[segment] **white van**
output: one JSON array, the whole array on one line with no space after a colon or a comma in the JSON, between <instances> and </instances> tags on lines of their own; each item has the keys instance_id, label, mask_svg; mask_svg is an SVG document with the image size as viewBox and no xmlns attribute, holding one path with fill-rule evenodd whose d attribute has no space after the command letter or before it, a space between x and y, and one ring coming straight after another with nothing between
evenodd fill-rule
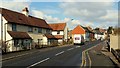
<instances>
[{"instance_id":1,"label":"white van","mask_svg":"<svg viewBox=\"0 0 120 68\"><path fill-rule=\"evenodd\" d=\"M73 39L74 45L79 44L84 44L84 37L83 36L79 34L75 34Z\"/></svg>"}]
</instances>

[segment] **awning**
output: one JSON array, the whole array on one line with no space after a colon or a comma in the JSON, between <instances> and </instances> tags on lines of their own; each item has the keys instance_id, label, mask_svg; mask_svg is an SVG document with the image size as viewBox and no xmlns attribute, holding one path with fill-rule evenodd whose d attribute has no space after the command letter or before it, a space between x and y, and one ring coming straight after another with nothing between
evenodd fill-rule
<instances>
[{"instance_id":1,"label":"awning","mask_svg":"<svg viewBox=\"0 0 120 68\"><path fill-rule=\"evenodd\" d=\"M24 32L12 31L8 31L8 33L9 33L12 38L13 36L13 39L31 39L31 37L27 34L29 33Z\"/></svg>"}]
</instances>

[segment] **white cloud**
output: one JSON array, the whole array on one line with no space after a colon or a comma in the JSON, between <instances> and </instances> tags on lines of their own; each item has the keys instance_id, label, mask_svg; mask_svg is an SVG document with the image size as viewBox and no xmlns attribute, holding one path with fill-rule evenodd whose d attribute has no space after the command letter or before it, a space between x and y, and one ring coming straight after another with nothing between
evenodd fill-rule
<instances>
[{"instance_id":1,"label":"white cloud","mask_svg":"<svg viewBox=\"0 0 120 68\"><path fill-rule=\"evenodd\" d=\"M41 10L46 14L56 14L61 13L57 10L49 9L43 9L45 10Z\"/></svg>"},{"instance_id":2,"label":"white cloud","mask_svg":"<svg viewBox=\"0 0 120 68\"><path fill-rule=\"evenodd\" d=\"M38 18L39 18L43 19L44 17L44 13L41 11L36 10L32 10L32 15Z\"/></svg>"},{"instance_id":3,"label":"white cloud","mask_svg":"<svg viewBox=\"0 0 120 68\"><path fill-rule=\"evenodd\" d=\"M90 25L94 27L99 26L97 27L101 26L100 27L102 26L100 25L103 21L105 26L106 24L107 26L112 25L114 26L117 22L118 21L118 17L117 10L113 9L113 0L109 0L112 2L105 2L102 0L103 2L64 2L60 4L60 7L64 10L64 14L68 16L71 16L75 18L79 18L80 20L81 21L75 20L74 24L73 22L72 24ZM69 0L72 1L74 0ZM101 1L101 0L97 0L100 1ZM111 23L113 24L108 24Z\"/></svg>"},{"instance_id":4,"label":"white cloud","mask_svg":"<svg viewBox=\"0 0 120 68\"><path fill-rule=\"evenodd\" d=\"M63 2L118 2L118 0L60 0Z\"/></svg>"},{"instance_id":5,"label":"white cloud","mask_svg":"<svg viewBox=\"0 0 120 68\"><path fill-rule=\"evenodd\" d=\"M106 15L99 18L101 20L103 20L109 22L116 22L117 24L118 20L118 11L112 10L108 10Z\"/></svg>"},{"instance_id":6,"label":"white cloud","mask_svg":"<svg viewBox=\"0 0 120 68\"><path fill-rule=\"evenodd\" d=\"M16 2L12 1L10 2L0 2L3 4L0 4L0 7L12 10L16 11L20 11L18 12L23 11L21 10L25 7L29 7L29 4L31 3L25 2Z\"/></svg>"},{"instance_id":7,"label":"white cloud","mask_svg":"<svg viewBox=\"0 0 120 68\"><path fill-rule=\"evenodd\" d=\"M59 18L50 16L51 15L47 16L49 15L45 15L45 17L44 17L47 22L50 23L60 23L61 21Z\"/></svg>"},{"instance_id":8,"label":"white cloud","mask_svg":"<svg viewBox=\"0 0 120 68\"><path fill-rule=\"evenodd\" d=\"M38 18L44 19L49 23L57 23L62 21L60 19L56 17L52 17L51 15L47 15L47 14L39 10L34 10L36 9L32 10L31 14L33 15L31 16L34 16Z\"/></svg>"}]
</instances>

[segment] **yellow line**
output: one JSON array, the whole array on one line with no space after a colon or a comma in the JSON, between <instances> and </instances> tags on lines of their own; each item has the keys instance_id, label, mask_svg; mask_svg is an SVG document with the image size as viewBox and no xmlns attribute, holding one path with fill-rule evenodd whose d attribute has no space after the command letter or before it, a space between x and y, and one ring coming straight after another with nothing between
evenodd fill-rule
<instances>
[{"instance_id":1,"label":"yellow line","mask_svg":"<svg viewBox=\"0 0 120 68\"><path fill-rule=\"evenodd\" d=\"M87 50L87 53L90 65L88 66L91 68L91 62L92 64L91 59L89 55Z\"/></svg>"},{"instance_id":2,"label":"yellow line","mask_svg":"<svg viewBox=\"0 0 120 68\"><path fill-rule=\"evenodd\" d=\"M86 66L86 60L85 56L86 58L85 53L86 52L91 49L99 45L101 43L97 43L99 44L96 44L96 46L94 46L83 51L82 54L82 64L79 66L83 67L81 66ZM92 62L89 55L90 67ZM84 64L84 62L85 62L85 63Z\"/></svg>"}]
</instances>

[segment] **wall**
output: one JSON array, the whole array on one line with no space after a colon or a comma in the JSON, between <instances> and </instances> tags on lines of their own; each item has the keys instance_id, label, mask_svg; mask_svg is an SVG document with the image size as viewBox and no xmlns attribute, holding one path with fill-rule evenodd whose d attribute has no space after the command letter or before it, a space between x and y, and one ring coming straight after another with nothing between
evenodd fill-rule
<instances>
[{"instance_id":1,"label":"wall","mask_svg":"<svg viewBox=\"0 0 120 68\"><path fill-rule=\"evenodd\" d=\"M12 43L13 45L12 38L9 34L8 35L7 29L10 30L11 30L11 25L9 24L5 24L8 23L5 19L6 18L2 17L3 21L2 20L3 25L0 26L3 26L3 41L8 41L6 42L8 51L12 51L13 47L13 46ZM6 39L5 37L6 34Z\"/></svg>"},{"instance_id":2,"label":"wall","mask_svg":"<svg viewBox=\"0 0 120 68\"><path fill-rule=\"evenodd\" d=\"M62 31L60 31L60 34L57 34L57 31L52 31L52 35L64 35L64 32Z\"/></svg>"},{"instance_id":3,"label":"wall","mask_svg":"<svg viewBox=\"0 0 120 68\"><path fill-rule=\"evenodd\" d=\"M16 28L17 26L17 31L19 31L22 32L20 31L24 32L28 32L28 27L23 25L17 25Z\"/></svg>"},{"instance_id":4,"label":"wall","mask_svg":"<svg viewBox=\"0 0 120 68\"><path fill-rule=\"evenodd\" d=\"M46 36L44 36L42 42L43 45L47 45L48 40Z\"/></svg>"},{"instance_id":5,"label":"wall","mask_svg":"<svg viewBox=\"0 0 120 68\"><path fill-rule=\"evenodd\" d=\"M2 40L1 36L2 34L1 35L2 32L1 27L2 23L1 14L0 15L0 40Z\"/></svg>"},{"instance_id":6,"label":"wall","mask_svg":"<svg viewBox=\"0 0 120 68\"><path fill-rule=\"evenodd\" d=\"M101 38L104 39L105 39L105 35L95 34L95 36L94 36L97 40Z\"/></svg>"},{"instance_id":7,"label":"wall","mask_svg":"<svg viewBox=\"0 0 120 68\"><path fill-rule=\"evenodd\" d=\"M120 35L110 35L110 50L111 48L116 49L120 49L120 41L119 43L120 39Z\"/></svg>"},{"instance_id":8,"label":"wall","mask_svg":"<svg viewBox=\"0 0 120 68\"><path fill-rule=\"evenodd\" d=\"M64 30L64 40L67 40L68 38L68 32L67 25Z\"/></svg>"}]
</instances>

